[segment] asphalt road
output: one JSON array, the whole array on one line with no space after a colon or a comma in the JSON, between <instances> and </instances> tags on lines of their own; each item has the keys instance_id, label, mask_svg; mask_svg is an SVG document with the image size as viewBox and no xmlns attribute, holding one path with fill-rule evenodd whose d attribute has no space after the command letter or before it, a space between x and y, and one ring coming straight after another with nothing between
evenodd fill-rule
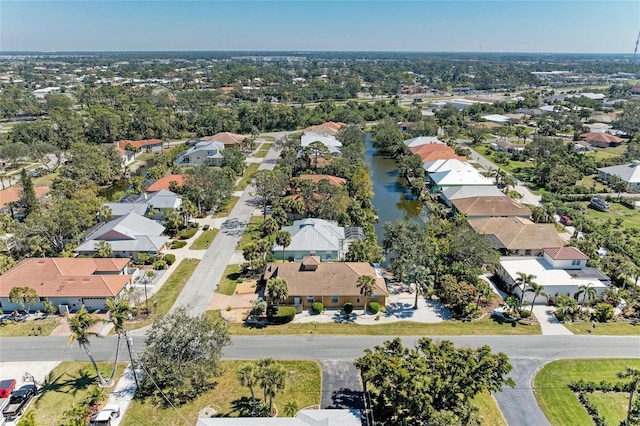
<instances>
[{"instance_id":1,"label":"asphalt road","mask_svg":"<svg viewBox=\"0 0 640 426\"><path fill-rule=\"evenodd\" d=\"M536 371L545 364L553 360L565 358L640 357L640 336L537 336L476 336L434 337L435 340L452 340L456 345L475 347L488 344L495 351L506 352L514 368L511 375L516 383L516 388L506 388L495 397L509 425L545 425L549 424L536 402L532 387L532 381ZM391 337L351 336L332 336L306 335L302 336L288 336L232 337L233 344L224 350L224 359L256 359L267 357L282 359L307 359L352 361L363 354L364 349L372 347ZM18 337L1 339L0 360L7 362L18 361L70 360L86 361L86 353L76 346L69 348L66 337ZM116 336L108 336L102 339L94 339L90 348L97 360L113 360ZM412 345L420 336L403 337L404 344ZM143 344L140 338L136 338L134 350L141 351Z\"/></svg>"}]
</instances>

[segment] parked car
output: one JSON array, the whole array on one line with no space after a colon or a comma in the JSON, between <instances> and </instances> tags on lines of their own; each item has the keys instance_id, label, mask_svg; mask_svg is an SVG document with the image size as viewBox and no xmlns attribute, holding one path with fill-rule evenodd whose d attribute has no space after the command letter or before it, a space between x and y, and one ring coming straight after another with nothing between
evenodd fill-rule
<instances>
[{"instance_id":1,"label":"parked car","mask_svg":"<svg viewBox=\"0 0 640 426\"><path fill-rule=\"evenodd\" d=\"M32 384L27 384L11 394L8 404L3 411L3 416L8 420L14 419L22 414L25 410L30 402L36 394L36 386Z\"/></svg>"},{"instance_id":2,"label":"parked car","mask_svg":"<svg viewBox=\"0 0 640 426\"><path fill-rule=\"evenodd\" d=\"M591 199L590 205L595 209L604 212L608 212L610 209L610 205L608 202L601 198L596 197Z\"/></svg>"},{"instance_id":3,"label":"parked car","mask_svg":"<svg viewBox=\"0 0 640 426\"><path fill-rule=\"evenodd\" d=\"M572 225L572 221L570 217L565 215L560 217L560 223L564 225L570 226Z\"/></svg>"},{"instance_id":4,"label":"parked car","mask_svg":"<svg viewBox=\"0 0 640 426\"><path fill-rule=\"evenodd\" d=\"M106 426L111 425L112 420L120 416L120 406L116 404L107 404L104 408L93 416L90 421L88 426Z\"/></svg>"},{"instance_id":5,"label":"parked car","mask_svg":"<svg viewBox=\"0 0 640 426\"><path fill-rule=\"evenodd\" d=\"M9 397L14 390L16 385L16 380L14 379L6 379L4 380L0 380L0 399L10 398Z\"/></svg>"}]
</instances>

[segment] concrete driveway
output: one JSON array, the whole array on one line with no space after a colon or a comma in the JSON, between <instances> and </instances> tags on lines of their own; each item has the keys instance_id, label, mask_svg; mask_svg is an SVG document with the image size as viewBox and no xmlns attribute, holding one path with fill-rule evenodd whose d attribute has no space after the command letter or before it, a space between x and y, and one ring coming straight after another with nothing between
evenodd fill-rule
<instances>
[{"instance_id":1,"label":"concrete driveway","mask_svg":"<svg viewBox=\"0 0 640 426\"><path fill-rule=\"evenodd\" d=\"M363 409L362 388L360 381L359 371L355 367L352 362L329 359L319 360L322 367L322 392L321 409Z\"/></svg>"}]
</instances>

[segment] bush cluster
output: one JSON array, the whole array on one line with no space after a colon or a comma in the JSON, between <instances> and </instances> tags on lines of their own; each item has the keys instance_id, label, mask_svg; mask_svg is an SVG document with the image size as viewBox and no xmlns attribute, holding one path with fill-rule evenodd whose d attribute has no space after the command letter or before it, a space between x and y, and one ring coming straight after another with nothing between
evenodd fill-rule
<instances>
[{"instance_id":1,"label":"bush cluster","mask_svg":"<svg viewBox=\"0 0 640 426\"><path fill-rule=\"evenodd\" d=\"M380 310L380 304L377 302L370 302L368 305L369 311L373 314L377 314Z\"/></svg>"},{"instance_id":2,"label":"bush cluster","mask_svg":"<svg viewBox=\"0 0 640 426\"><path fill-rule=\"evenodd\" d=\"M182 241L176 240L178 241L172 241L171 245L171 249L179 249L184 247L188 244L187 243L186 241Z\"/></svg>"},{"instance_id":3,"label":"bush cluster","mask_svg":"<svg viewBox=\"0 0 640 426\"><path fill-rule=\"evenodd\" d=\"M320 314L324 309L323 303L319 302L314 302L311 309L314 314Z\"/></svg>"},{"instance_id":4,"label":"bush cluster","mask_svg":"<svg viewBox=\"0 0 640 426\"><path fill-rule=\"evenodd\" d=\"M198 229L196 228L189 228L191 229L184 230L180 232L179 237L182 240L186 240L194 236L196 233Z\"/></svg>"},{"instance_id":5,"label":"bush cluster","mask_svg":"<svg viewBox=\"0 0 640 426\"><path fill-rule=\"evenodd\" d=\"M275 315L268 316L268 320L276 324L285 324L291 322L294 318L296 314L296 308L294 307L284 306L286 307L279 307Z\"/></svg>"},{"instance_id":6,"label":"bush cluster","mask_svg":"<svg viewBox=\"0 0 640 426\"><path fill-rule=\"evenodd\" d=\"M205 231L209 229L210 227L210 225L209 224L205 224L202 229Z\"/></svg>"},{"instance_id":7,"label":"bush cluster","mask_svg":"<svg viewBox=\"0 0 640 426\"><path fill-rule=\"evenodd\" d=\"M354 308L352 303L350 302L346 302L343 307L344 311L344 312L346 315L350 315L353 311Z\"/></svg>"},{"instance_id":8,"label":"bush cluster","mask_svg":"<svg viewBox=\"0 0 640 426\"><path fill-rule=\"evenodd\" d=\"M154 262L152 266L154 270L163 270L167 269L168 266L166 261L164 260L158 260Z\"/></svg>"},{"instance_id":9,"label":"bush cluster","mask_svg":"<svg viewBox=\"0 0 640 426\"><path fill-rule=\"evenodd\" d=\"M607 392L630 392L632 383L630 382L612 382L604 380L598 383L594 382L588 382L581 379L580 380L571 382L568 385L569 389L577 394L578 399L587 411L596 425L597 426L606 426L607 424L606 420L599 412L597 406L590 401L585 395L596 391Z\"/></svg>"},{"instance_id":10,"label":"bush cluster","mask_svg":"<svg viewBox=\"0 0 640 426\"><path fill-rule=\"evenodd\" d=\"M176 258L174 254L170 254L170 253L164 255L164 260L169 266L175 263Z\"/></svg>"}]
</instances>

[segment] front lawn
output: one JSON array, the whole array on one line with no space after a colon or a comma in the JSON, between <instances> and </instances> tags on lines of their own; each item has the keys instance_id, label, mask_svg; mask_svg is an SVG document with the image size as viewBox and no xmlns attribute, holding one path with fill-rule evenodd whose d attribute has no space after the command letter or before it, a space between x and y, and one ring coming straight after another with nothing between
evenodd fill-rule
<instances>
[{"instance_id":1,"label":"front lawn","mask_svg":"<svg viewBox=\"0 0 640 426\"><path fill-rule=\"evenodd\" d=\"M154 319L166 314L173 305L184 286L191 276L200 261L196 259L183 259L168 279L164 283L160 289L148 300L151 307L157 301L150 318L139 322L127 323L126 329L136 329L141 328L152 323Z\"/></svg>"},{"instance_id":2,"label":"front lawn","mask_svg":"<svg viewBox=\"0 0 640 426\"><path fill-rule=\"evenodd\" d=\"M264 144L253 156L253 157L260 158L264 158L267 154L271 148L271 145Z\"/></svg>"},{"instance_id":3,"label":"front lawn","mask_svg":"<svg viewBox=\"0 0 640 426\"><path fill-rule=\"evenodd\" d=\"M617 373L623 371L628 366L635 368L640 368L640 359L594 359L590 360L563 360L555 361L546 365L539 371L534 380L534 391L539 405L553 426L576 425L593 425L593 421L572 390L567 386L570 382L582 379L589 382L599 382L603 380L613 382L629 380L617 378ZM600 395L595 391L588 396L594 403L602 415L606 416L609 425L618 425L620 420L626 416L626 406L620 407L616 401L620 398L614 394L606 395Z\"/></svg>"},{"instance_id":4,"label":"front lawn","mask_svg":"<svg viewBox=\"0 0 640 426\"><path fill-rule=\"evenodd\" d=\"M255 174L258 169L260 165L259 163L249 163L246 168L242 177L234 189L236 191L244 191Z\"/></svg>"},{"instance_id":5,"label":"front lawn","mask_svg":"<svg viewBox=\"0 0 640 426\"><path fill-rule=\"evenodd\" d=\"M48 318L41 320L32 320L19 322L13 321L6 321L0 322L0 337L38 336L48 336L60 323L60 317L54 317L52 318Z\"/></svg>"},{"instance_id":6,"label":"front lawn","mask_svg":"<svg viewBox=\"0 0 640 426\"><path fill-rule=\"evenodd\" d=\"M220 361L224 372L218 379L214 389L176 408L162 408L148 402L135 399L129 407L121 422L123 426L152 425L173 426L184 425L185 421L182 416L195 425L199 412L207 407L214 408L220 417L237 417L238 413L233 410L234 405L239 406L251 401L249 388L239 385L236 372L244 364L250 361ZM300 408L321 404L321 368L315 361L277 361L284 367L288 374L285 389L274 396L274 403L277 407L279 416L284 417L284 408L288 401L295 400ZM257 385L254 390L258 398L262 398L262 389Z\"/></svg>"},{"instance_id":7,"label":"front lawn","mask_svg":"<svg viewBox=\"0 0 640 426\"><path fill-rule=\"evenodd\" d=\"M245 246L255 240L260 239L260 233L259 228L263 221L263 218L260 216L253 216L249 221L244 233L241 237L237 245L236 250L243 250Z\"/></svg>"},{"instance_id":8,"label":"front lawn","mask_svg":"<svg viewBox=\"0 0 640 426\"><path fill-rule=\"evenodd\" d=\"M73 405L81 403L88 398L88 389L97 384L97 376L91 362L86 362L62 362L48 374L42 387L42 393L30 406L27 412L35 411L35 417L40 425L53 425L68 424L64 418L64 412L71 409ZM113 368L113 363L100 362L98 365L103 377L108 378ZM114 377L116 384L126 367L126 363L119 363ZM107 393L113 390L112 387L105 389Z\"/></svg>"},{"instance_id":9,"label":"front lawn","mask_svg":"<svg viewBox=\"0 0 640 426\"><path fill-rule=\"evenodd\" d=\"M228 216L231 211L232 211L239 199L239 197L235 196L231 196L226 205L212 215L212 218L219 218Z\"/></svg>"},{"instance_id":10,"label":"front lawn","mask_svg":"<svg viewBox=\"0 0 640 426\"><path fill-rule=\"evenodd\" d=\"M622 220L621 228L640 229L640 213L636 209L627 207L624 205L614 201L610 202L610 212L601 212L589 207L589 202L582 202L581 204L587 208L586 213L588 217L599 220L600 222L604 222L609 218L615 221L616 219L621 218Z\"/></svg>"},{"instance_id":11,"label":"front lawn","mask_svg":"<svg viewBox=\"0 0 640 426\"><path fill-rule=\"evenodd\" d=\"M633 326L630 322L618 321L619 322L603 323L597 323L595 328L592 328L591 322L563 324L565 327L575 334L611 335L640 335L640 326Z\"/></svg>"},{"instance_id":12,"label":"front lawn","mask_svg":"<svg viewBox=\"0 0 640 426\"><path fill-rule=\"evenodd\" d=\"M525 335L534 335L541 334L540 324L528 325L500 323L488 318L476 321L466 322L452 320L429 324L405 321L372 325L362 325L351 323L292 323L280 325L270 325L243 323L229 323L231 335L307 335L311 334L334 335L364 335L387 336L418 335ZM219 316L219 311L208 311L207 315Z\"/></svg>"},{"instance_id":13,"label":"front lawn","mask_svg":"<svg viewBox=\"0 0 640 426\"><path fill-rule=\"evenodd\" d=\"M482 425L493 426L508 426L504 417L498 406L496 401L492 394L487 391L484 391L475 397L472 404L479 408L479 414L482 420Z\"/></svg>"},{"instance_id":14,"label":"front lawn","mask_svg":"<svg viewBox=\"0 0 640 426\"><path fill-rule=\"evenodd\" d=\"M534 168L534 163L527 161L523 162L510 160L508 165L496 164L496 156L499 152L490 149L489 144L482 144L475 147L470 147L473 149L481 156L494 164L496 168L502 169L508 173L524 181L528 181L528 169Z\"/></svg>"},{"instance_id":15,"label":"front lawn","mask_svg":"<svg viewBox=\"0 0 640 426\"><path fill-rule=\"evenodd\" d=\"M189 248L191 250L204 250L208 248L213 240L217 234L219 230L214 228L215 229L210 229L202 232L199 237L195 240Z\"/></svg>"},{"instance_id":16,"label":"front lawn","mask_svg":"<svg viewBox=\"0 0 640 426\"><path fill-rule=\"evenodd\" d=\"M226 295L230 296L234 294L237 284L236 280L240 277L241 265L228 265L223 273L223 277L218 285L216 292Z\"/></svg>"}]
</instances>

